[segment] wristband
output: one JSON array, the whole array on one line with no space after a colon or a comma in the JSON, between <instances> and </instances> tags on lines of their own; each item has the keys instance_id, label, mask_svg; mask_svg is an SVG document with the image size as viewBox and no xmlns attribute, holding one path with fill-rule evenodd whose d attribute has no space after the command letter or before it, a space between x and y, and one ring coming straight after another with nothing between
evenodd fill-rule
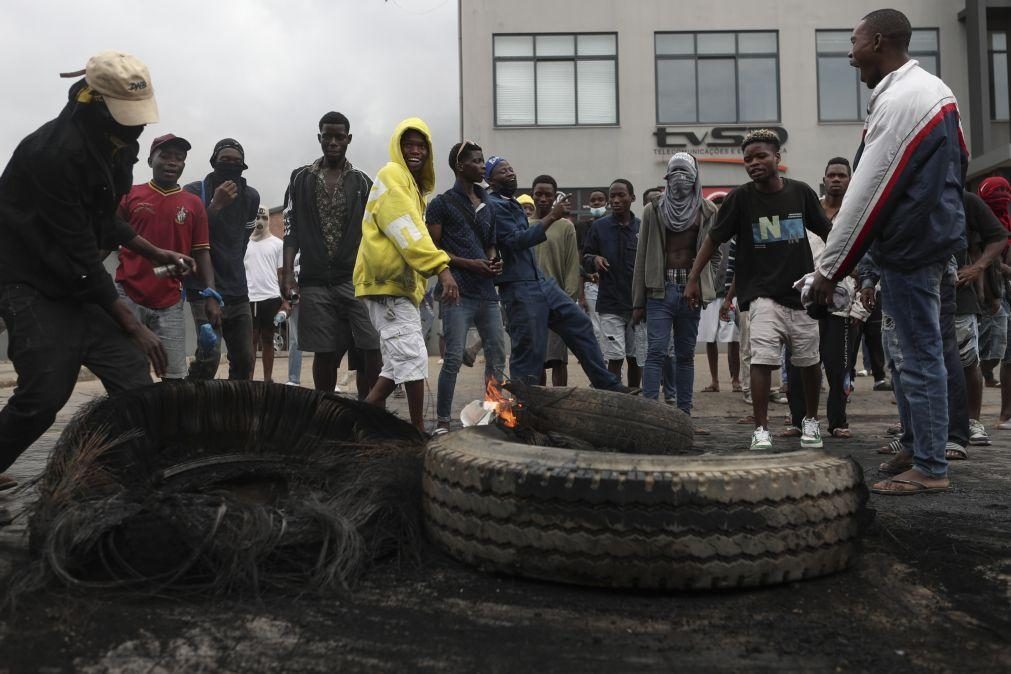
<instances>
[{"instance_id":1,"label":"wristband","mask_svg":"<svg viewBox=\"0 0 1011 674\"><path fill-rule=\"evenodd\" d=\"M206 298L212 298L216 300L220 307L224 306L223 300L221 296L215 289L209 287L202 290L197 293Z\"/></svg>"}]
</instances>

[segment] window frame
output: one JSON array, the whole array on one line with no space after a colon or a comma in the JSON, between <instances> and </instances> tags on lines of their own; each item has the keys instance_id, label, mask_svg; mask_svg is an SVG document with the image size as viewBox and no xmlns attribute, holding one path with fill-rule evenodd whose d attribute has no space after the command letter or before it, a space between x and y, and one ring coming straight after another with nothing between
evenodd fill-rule
<instances>
[{"instance_id":1,"label":"window frame","mask_svg":"<svg viewBox=\"0 0 1011 674\"><path fill-rule=\"evenodd\" d=\"M998 117L998 112L996 108L996 81L994 69L994 57L999 54L1003 56L1006 64L1007 62L1008 47L1007 43L1011 35L1011 30L995 30L987 32L988 72L989 70L988 82L990 97L990 122L1006 122L1011 120L1011 102L1009 102L1009 114L1005 117ZM992 37L993 34L1003 34L1005 37L1005 48L1001 50L994 49L990 46L993 44ZM1008 76L1009 80L1008 84L1011 86L1011 69L1009 69Z\"/></svg>"},{"instance_id":2,"label":"window frame","mask_svg":"<svg viewBox=\"0 0 1011 674\"><path fill-rule=\"evenodd\" d=\"M518 128L572 128L615 127L620 126L620 105L619 36L617 31L598 31L570 32L547 32L525 33L509 32L492 34L493 128L509 129ZM548 62L571 62L573 66L574 82L573 102L575 122L560 124L538 123L537 86L537 65L539 61ZM579 123L579 69L577 64L581 61L610 61L614 63L615 122L603 123ZM498 106L497 66L499 62L527 62L533 65L534 122L521 124L504 124L499 121ZM499 37L531 37L533 55L500 57L495 55L495 40ZM589 55L579 56L578 51L578 36L614 36L614 55ZM571 37L573 41L573 56L537 56L537 37Z\"/></svg>"},{"instance_id":3,"label":"window frame","mask_svg":"<svg viewBox=\"0 0 1011 674\"><path fill-rule=\"evenodd\" d=\"M822 115L822 102L820 94L821 75L818 66L818 60L822 57L841 57L848 58L849 52L820 51L818 47L818 33L843 33L852 34L852 29L846 28L816 28L815 33L815 55L816 85L815 90L817 98L818 118L818 124L830 125L835 124L863 124L866 120L866 112L861 110L860 102L861 98L861 88L866 85L860 80L858 71L854 67L855 90L857 101L857 119L824 119ZM927 52L922 50L909 52L909 56L914 59L920 56L934 56L937 66L937 76L941 77L940 36L938 27L913 27L913 32L920 32L933 31L935 36L936 52Z\"/></svg>"},{"instance_id":4,"label":"window frame","mask_svg":"<svg viewBox=\"0 0 1011 674\"><path fill-rule=\"evenodd\" d=\"M778 28L768 29L675 31L654 31L654 74L655 114L657 126L692 126L714 124L779 124L782 120L782 89L780 65L780 32ZM741 120L739 61L742 57L747 58L773 58L775 63L776 103L776 118L761 120ZM699 85L698 64L700 60L725 60L732 59L734 63L734 75L735 119L722 121L699 121ZM659 65L660 61L676 61L679 60L692 60L695 65L695 104L696 108L694 121L666 121L662 119L660 107L660 86ZM740 34L772 33L776 38L776 52L740 53ZM704 34L728 34L734 35L734 52L708 53L700 55L698 51L698 36ZM658 54L658 38L664 35L692 35L693 49L692 54Z\"/></svg>"}]
</instances>

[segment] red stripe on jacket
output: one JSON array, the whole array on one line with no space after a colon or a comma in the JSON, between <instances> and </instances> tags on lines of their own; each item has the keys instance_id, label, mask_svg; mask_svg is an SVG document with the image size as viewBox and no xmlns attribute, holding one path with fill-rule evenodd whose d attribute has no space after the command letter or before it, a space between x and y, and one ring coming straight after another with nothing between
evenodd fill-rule
<instances>
[{"instance_id":1,"label":"red stripe on jacket","mask_svg":"<svg viewBox=\"0 0 1011 674\"><path fill-rule=\"evenodd\" d=\"M943 106L924 126L910 142L903 154L898 166L893 173L881 195L878 199L857 235L856 240L849 252L838 267L839 271L846 269L851 269L858 263L864 249L864 243L872 230L881 211L895 187L911 157L925 138L938 126L951 111L957 112L957 103L950 103ZM960 132L959 139L964 152L965 145ZM844 276L837 273L832 280L837 281Z\"/></svg>"}]
</instances>

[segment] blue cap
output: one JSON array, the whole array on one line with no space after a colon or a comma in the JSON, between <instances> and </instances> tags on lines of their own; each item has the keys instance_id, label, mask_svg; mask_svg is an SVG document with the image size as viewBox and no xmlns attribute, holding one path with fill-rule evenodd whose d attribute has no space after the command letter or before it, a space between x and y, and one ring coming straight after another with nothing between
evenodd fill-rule
<instances>
[{"instance_id":1,"label":"blue cap","mask_svg":"<svg viewBox=\"0 0 1011 674\"><path fill-rule=\"evenodd\" d=\"M485 170L485 180L489 180L493 172L499 163L505 161L505 158L497 156L492 156L486 161Z\"/></svg>"}]
</instances>

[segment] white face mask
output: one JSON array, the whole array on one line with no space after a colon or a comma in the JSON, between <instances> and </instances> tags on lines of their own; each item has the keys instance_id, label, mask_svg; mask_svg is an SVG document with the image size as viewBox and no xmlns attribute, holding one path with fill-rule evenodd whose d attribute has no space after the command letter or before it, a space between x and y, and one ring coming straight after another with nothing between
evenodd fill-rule
<instances>
[{"instance_id":1,"label":"white face mask","mask_svg":"<svg viewBox=\"0 0 1011 674\"><path fill-rule=\"evenodd\" d=\"M590 214L595 217L599 217L603 216L606 212L606 207L592 207L588 209Z\"/></svg>"}]
</instances>

